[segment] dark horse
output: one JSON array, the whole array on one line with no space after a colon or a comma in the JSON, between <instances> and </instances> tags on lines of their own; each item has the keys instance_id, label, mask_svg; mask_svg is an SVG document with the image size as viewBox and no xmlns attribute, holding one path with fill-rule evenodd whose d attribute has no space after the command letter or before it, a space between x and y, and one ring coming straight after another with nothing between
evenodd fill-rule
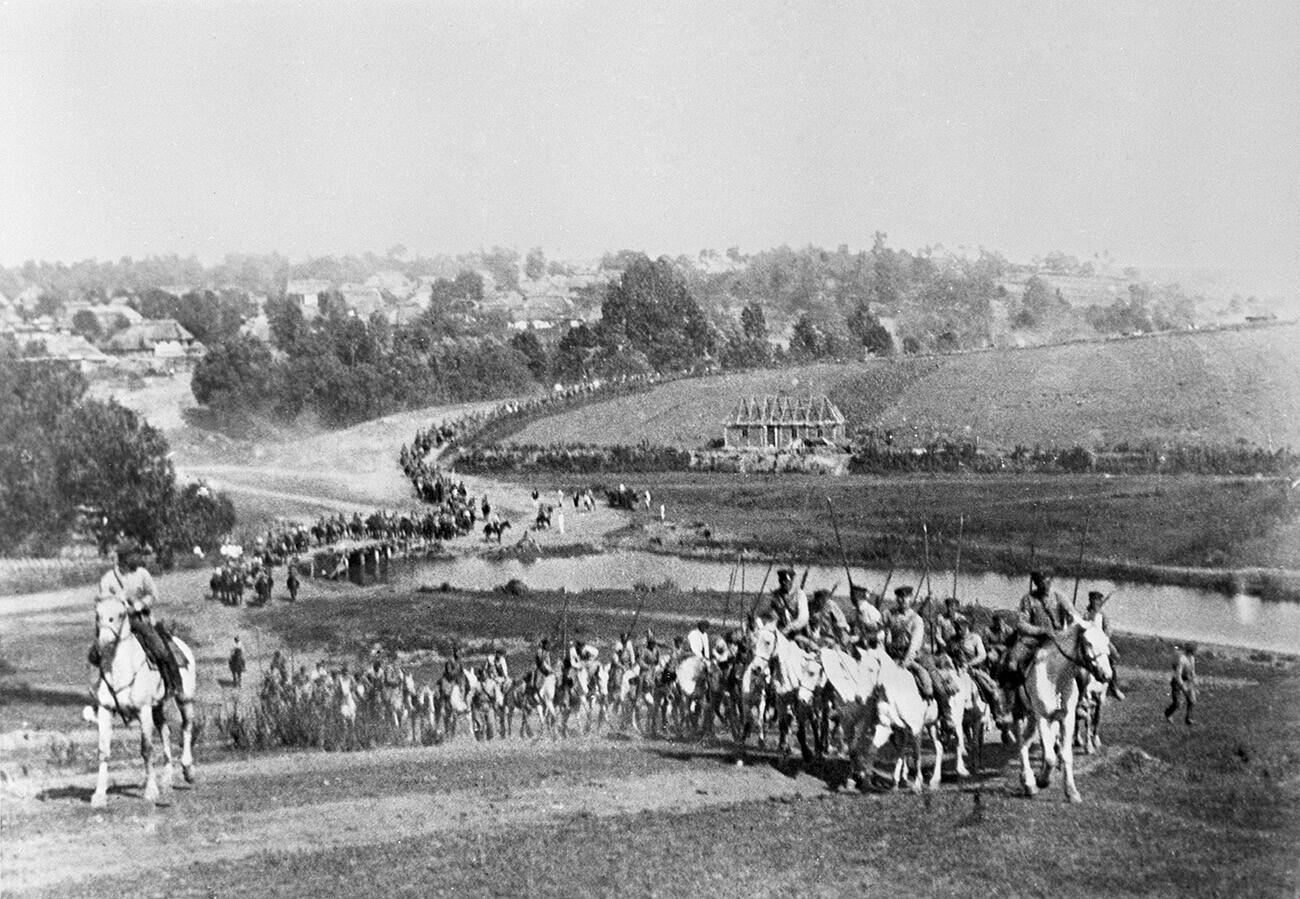
<instances>
[{"instance_id":1,"label":"dark horse","mask_svg":"<svg viewBox=\"0 0 1300 899\"><path fill-rule=\"evenodd\" d=\"M494 536L499 545L502 541L503 532L511 527L509 520L496 523L489 522L485 525L483 531L484 539L490 541Z\"/></svg>"}]
</instances>

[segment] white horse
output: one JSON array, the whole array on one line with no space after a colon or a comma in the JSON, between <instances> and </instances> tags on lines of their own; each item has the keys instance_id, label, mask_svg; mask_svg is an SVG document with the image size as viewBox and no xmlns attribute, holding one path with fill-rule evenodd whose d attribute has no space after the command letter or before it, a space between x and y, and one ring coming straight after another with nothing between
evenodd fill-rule
<instances>
[{"instance_id":1,"label":"white horse","mask_svg":"<svg viewBox=\"0 0 1300 899\"><path fill-rule=\"evenodd\" d=\"M1081 802L1081 797L1074 780L1073 747L1079 691L1079 677L1084 672L1103 684L1111 680L1110 641L1099 623L1083 621L1077 614L1069 625L1037 650L1026 678L1027 708L1018 710L1016 725L1022 768L1022 780L1027 795L1032 796L1050 784L1051 773L1057 762L1058 743L1064 774L1064 790L1070 802ZM1030 761L1030 749L1036 738L1042 745L1043 767L1039 777L1035 782Z\"/></svg>"},{"instance_id":2,"label":"white horse","mask_svg":"<svg viewBox=\"0 0 1300 899\"><path fill-rule=\"evenodd\" d=\"M908 766L913 769L910 787L914 793L922 789L921 749L923 736L928 734L934 747L935 763L928 785L932 790L940 785L944 749L938 731L938 702L923 700L914 677L879 649L865 651L854 667L846 663L827 669L828 677L846 703L842 715L846 743L850 746L850 777L857 779L860 788L867 788L877 752L892 740L899 751L893 774L893 787L899 787Z\"/></svg>"},{"instance_id":3,"label":"white horse","mask_svg":"<svg viewBox=\"0 0 1300 899\"><path fill-rule=\"evenodd\" d=\"M96 703L94 708L87 706L83 713L87 720L97 723L99 736L99 766L96 787L90 803L95 808L106 806L109 781L108 771L114 715L120 715L124 721L139 720L141 734L141 752L145 768L144 799L151 802L159 797L159 786L155 779L153 760L153 732L158 728L165 761L162 780L162 789L170 789L174 775L170 731L164 709L165 690L161 673L150 666L143 646L130 629L127 603L116 597L102 597L96 603L96 639L100 661L98 677L92 688ZM182 771L187 784L195 781L192 749L196 671L194 656L188 646L178 638L171 637L180 664L181 692L174 698L180 711L182 726Z\"/></svg>"},{"instance_id":4,"label":"white horse","mask_svg":"<svg viewBox=\"0 0 1300 899\"><path fill-rule=\"evenodd\" d=\"M753 635L754 654L750 669L770 667L772 676L771 684L775 698L776 714L779 726L778 748L783 756L788 754L787 741L790 719L795 719L803 760L812 761L814 753L807 743L808 730L813 730L814 746L817 742L816 723L813 705L814 696L825 681L825 676L818 654L807 652L779 631L774 621L759 624ZM762 742L762 733L760 729L760 746Z\"/></svg>"}]
</instances>

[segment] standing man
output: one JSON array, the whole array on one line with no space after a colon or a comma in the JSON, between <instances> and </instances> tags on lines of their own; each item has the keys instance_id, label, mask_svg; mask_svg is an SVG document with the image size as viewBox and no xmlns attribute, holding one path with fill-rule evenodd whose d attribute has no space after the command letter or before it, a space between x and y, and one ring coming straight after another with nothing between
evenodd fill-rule
<instances>
[{"instance_id":1,"label":"standing man","mask_svg":"<svg viewBox=\"0 0 1300 899\"><path fill-rule=\"evenodd\" d=\"M118 597L128 608L131 631L139 640L148 656L158 668L163 680L166 695L173 696L180 694L181 682L179 669L167 641L159 633L152 614L152 606L159 599L154 582L144 563L144 550L127 540L118 546L113 567L101 578L99 598Z\"/></svg>"},{"instance_id":2,"label":"standing man","mask_svg":"<svg viewBox=\"0 0 1300 899\"><path fill-rule=\"evenodd\" d=\"M287 567L288 569L286 583L291 602L296 602L298 592L300 583L295 570L296 566L295 561L291 559Z\"/></svg>"},{"instance_id":3,"label":"standing man","mask_svg":"<svg viewBox=\"0 0 1300 899\"><path fill-rule=\"evenodd\" d=\"M1196 643L1188 643L1180 648L1175 660L1173 672L1170 683L1171 701L1164 714L1168 723L1173 724L1173 716L1178 709L1181 700L1185 705L1185 724L1193 727L1193 712L1197 697L1197 680L1195 666L1197 647Z\"/></svg>"},{"instance_id":4,"label":"standing man","mask_svg":"<svg viewBox=\"0 0 1300 899\"><path fill-rule=\"evenodd\" d=\"M242 684L242 677L246 669L246 663L243 651L240 643L240 639L237 635L234 639L234 648L229 658L228 663L231 674L232 674L233 684L236 689L240 688Z\"/></svg>"}]
</instances>

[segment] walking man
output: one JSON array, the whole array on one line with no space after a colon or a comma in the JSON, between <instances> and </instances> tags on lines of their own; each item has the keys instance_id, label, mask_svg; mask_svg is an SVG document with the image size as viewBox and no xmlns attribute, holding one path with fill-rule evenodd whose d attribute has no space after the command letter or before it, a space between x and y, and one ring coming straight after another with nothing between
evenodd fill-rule
<instances>
[{"instance_id":1,"label":"walking man","mask_svg":"<svg viewBox=\"0 0 1300 899\"><path fill-rule=\"evenodd\" d=\"M229 658L228 663L233 680L233 684L236 689L240 688L242 684L242 677L246 669L246 662L243 650L240 644L240 639L237 635L234 639L234 648Z\"/></svg>"},{"instance_id":2,"label":"walking man","mask_svg":"<svg viewBox=\"0 0 1300 899\"><path fill-rule=\"evenodd\" d=\"M1197 647L1196 643L1189 643L1180 648L1175 660L1173 672L1170 683L1171 701L1164 714L1167 722L1171 724L1181 702L1186 706L1184 720L1186 725L1193 726L1193 712L1197 697L1197 680L1195 666Z\"/></svg>"}]
</instances>

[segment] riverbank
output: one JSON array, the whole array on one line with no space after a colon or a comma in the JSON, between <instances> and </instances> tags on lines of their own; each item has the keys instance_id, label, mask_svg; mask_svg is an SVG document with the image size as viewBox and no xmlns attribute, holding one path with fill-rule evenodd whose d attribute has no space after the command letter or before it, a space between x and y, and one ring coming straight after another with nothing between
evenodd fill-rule
<instances>
[{"instance_id":1,"label":"riverbank","mask_svg":"<svg viewBox=\"0 0 1300 899\"><path fill-rule=\"evenodd\" d=\"M850 563L877 568L924 568L969 571L1021 576L1034 567L1052 566L1060 577L1101 578L1135 583L1184 586L1232 595L1244 592L1270 600L1300 600L1300 492L1279 481L1250 478L1062 475L1052 476L947 476L847 477L660 474L627 476L630 489L652 492L651 510L630 513L621 528L605 536L606 546L705 558L733 558L738 552L796 562ZM560 482L568 490L604 482Z\"/></svg>"}]
</instances>

